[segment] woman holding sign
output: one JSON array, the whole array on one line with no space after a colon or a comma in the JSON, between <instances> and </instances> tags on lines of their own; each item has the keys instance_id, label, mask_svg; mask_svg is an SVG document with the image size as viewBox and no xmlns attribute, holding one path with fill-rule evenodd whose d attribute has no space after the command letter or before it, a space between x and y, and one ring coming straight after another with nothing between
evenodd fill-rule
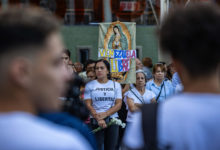
<instances>
[{"instance_id":1,"label":"woman holding sign","mask_svg":"<svg viewBox=\"0 0 220 150\"><path fill-rule=\"evenodd\" d=\"M146 89L145 87L147 79L145 74L143 70L137 70L136 73L136 84L134 84L126 94L127 95L126 100L128 107L128 112L126 122L127 120L127 124L131 123L133 120L133 112L137 111L141 105L148 103L156 102L155 99L156 95L152 92Z\"/></svg>"},{"instance_id":2,"label":"woman holding sign","mask_svg":"<svg viewBox=\"0 0 220 150\"><path fill-rule=\"evenodd\" d=\"M100 127L105 128L104 129L95 133L96 139L97 137L98 146L100 150L101 150L104 144L104 150L114 150L116 147L117 143L119 126L115 125L110 125L112 126L107 127L108 122L113 118L119 117L118 116L117 111L121 108L122 100L122 95L121 88L120 84L111 80L110 79L110 64L105 60L101 59L96 62L95 67L95 71L97 79L92 81L88 83L87 84L85 88L85 94L84 96L85 102L91 114L91 125L92 129L95 129L100 126Z\"/></svg>"}]
</instances>

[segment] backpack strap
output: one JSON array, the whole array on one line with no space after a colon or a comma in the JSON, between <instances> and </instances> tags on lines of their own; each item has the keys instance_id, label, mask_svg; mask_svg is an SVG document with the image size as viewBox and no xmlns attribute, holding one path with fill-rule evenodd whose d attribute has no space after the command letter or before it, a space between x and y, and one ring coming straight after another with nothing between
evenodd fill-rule
<instances>
[{"instance_id":1,"label":"backpack strap","mask_svg":"<svg viewBox=\"0 0 220 150\"><path fill-rule=\"evenodd\" d=\"M156 96L156 101L157 103L160 96L164 85L164 81L163 81L160 91L157 97Z\"/></svg>"},{"instance_id":2,"label":"backpack strap","mask_svg":"<svg viewBox=\"0 0 220 150\"><path fill-rule=\"evenodd\" d=\"M142 117L142 125L144 138L145 148L143 149L151 150L155 150L159 149L157 147L157 116L158 104L156 103L152 103L150 104L145 104L141 107Z\"/></svg>"},{"instance_id":3,"label":"backpack strap","mask_svg":"<svg viewBox=\"0 0 220 150\"><path fill-rule=\"evenodd\" d=\"M130 90L135 97L143 104L144 104L144 100L141 100L134 92L130 87Z\"/></svg>"}]
</instances>

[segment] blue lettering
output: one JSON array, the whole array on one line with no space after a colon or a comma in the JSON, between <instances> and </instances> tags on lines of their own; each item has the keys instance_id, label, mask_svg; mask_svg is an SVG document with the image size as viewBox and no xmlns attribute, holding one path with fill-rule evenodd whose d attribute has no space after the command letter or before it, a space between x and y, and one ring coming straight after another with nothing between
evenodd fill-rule
<instances>
[{"instance_id":1,"label":"blue lettering","mask_svg":"<svg viewBox=\"0 0 220 150\"><path fill-rule=\"evenodd\" d=\"M118 59L118 72L122 72L123 70L122 59Z\"/></svg>"},{"instance_id":2,"label":"blue lettering","mask_svg":"<svg viewBox=\"0 0 220 150\"><path fill-rule=\"evenodd\" d=\"M122 58L126 58L126 50L122 50Z\"/></svg>"},{"instance_id":3,"label":"blue lettering","mask_svg":"<svg viewBox=\"0 0 220 150\"><path fill-rule=\"evenodd\" d=\"M119 54L120 52L120 50L114 50L114 58L120 58Z\"/></svg>"}]
</instances>

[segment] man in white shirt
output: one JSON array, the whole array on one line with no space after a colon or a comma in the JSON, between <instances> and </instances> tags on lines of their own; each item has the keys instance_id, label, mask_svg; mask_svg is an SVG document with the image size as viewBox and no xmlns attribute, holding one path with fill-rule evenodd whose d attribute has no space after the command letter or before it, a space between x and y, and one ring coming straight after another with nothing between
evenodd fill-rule
<instances>
[{"instance_id":1,"label":"man in white shirt","mask_svg":"<svg viewBox=\"0 0 220 150\"><path fill-rule=\"evenodd\" d=\"M38 117L36 115L41 112L54 112L59 110L61 101L57 98L63 93L70 78L70 76L63 63L61 58L63 47L59 30L59 24L55 17L43 10L35 8L16 8L14 7L0 12L0 68L1 72L0 77L0 149L5 150L87 150L92 148L85 139L75 130L59 126Z\"/></svg>"},{"instance_id":2,"label":"man in white shirt","mask_svg":"<svg viewBox=\"0 0 220 150\"><path fill-rule=\"evenodd\" d=\"M220 149L220 132L219 128L220 124L220 108L220 78L220 40L219 36L220 32L220 9L215 5L205 3L203 4L191 5L184 8L178 8L169 14L162 23L159 30L159 39L162 50L169 52L171 55L176 68L184 87L184 92L172 97L163 103L159 104L157 108L155 105L146 105L143 107L141 112L136 113L134 123L126 130L124 141L125 149L133 150L152 149L186 150L207 150L209 149L216 150ZM153 110L146 115L146 108ZM155 120L155 122L149 121L149 119ZM154 124L156 126L149 126Z\"/></svg>"}]
</instances>

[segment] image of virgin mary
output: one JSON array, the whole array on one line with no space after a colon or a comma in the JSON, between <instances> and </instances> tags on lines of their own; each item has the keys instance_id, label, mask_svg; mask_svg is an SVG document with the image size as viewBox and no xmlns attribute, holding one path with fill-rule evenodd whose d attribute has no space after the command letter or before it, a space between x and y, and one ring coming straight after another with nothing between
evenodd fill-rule
<instances>
[{"instance_id":1,"label":"image of virgin mary","mask_svg":"<svg viewBox=\"0 0 220 150\"><path fill-rule=\"evenodd\" d=\"M108 48L111 49L126 50L128 49L128 44L126 36L124 35L120 26L115 25L113 28L113 34L110 39L108 44Z\"/></svg>"}]
</instances>

